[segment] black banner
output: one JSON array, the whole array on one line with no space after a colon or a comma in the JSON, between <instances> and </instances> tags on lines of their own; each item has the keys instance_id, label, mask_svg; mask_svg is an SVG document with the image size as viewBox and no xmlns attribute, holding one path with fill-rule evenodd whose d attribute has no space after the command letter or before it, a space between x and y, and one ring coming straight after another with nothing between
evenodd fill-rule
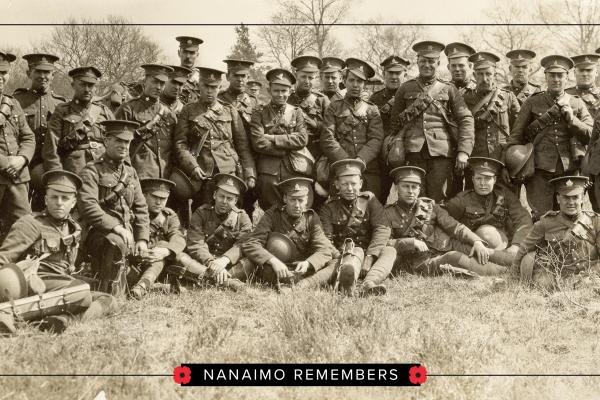
<instances>
[{"instance_id":1,"label":"black banner","mask_svg":"<svg viewBox=\"0 0 600 400\"><path fill-rule=\"evenodd\" d=\"M425 368L419 364L183 364L174 369L174 381L183 386L419 386L425 382L427 377Z\"/></svg>"}]
</instances>

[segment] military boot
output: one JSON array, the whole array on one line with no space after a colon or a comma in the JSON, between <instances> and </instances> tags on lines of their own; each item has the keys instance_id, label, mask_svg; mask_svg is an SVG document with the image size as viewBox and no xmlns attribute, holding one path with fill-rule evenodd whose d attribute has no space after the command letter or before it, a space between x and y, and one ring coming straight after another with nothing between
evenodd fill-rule
<instances>
[{"instance_id":1,"label":"military boot","mask_svg":"<svg viewBox=\"0 0 600 400\"><path fill-rule=\"evenodd\" d=\"M221 285L217 285L217 287L233 291L234 292L241 292L245 291L246 287L246 284L238 279L234 278L229 278Z\"/></svg>"},{"instance_id":2,"label":"military boot","mask_svg":"<svg viewBox=\"0 0 600 400\"><path fill-rule=\"evenodd\" d=\"M338 286L338 290L344 294L352 295L354 289L355 279L355 269L353 265L348 263L344 263L338 268L340 268L337 280Z\"/></svg>"},{"instance_id":3,"label":"military boot","mask_svg":"<svg viewBox=\"0 0 600 400\"><path fill-rule=\"evenodd\" d=\"M458 267L463 268L482 276L487 276L500 275L505 273L509 270L507 267L491 262L481 265L475 258L462 255L458 262Z\"/></svg>"},{"instance_id":4,"label":"military boot","mask_svg":"<svg viewBox=\"0 0 600 400\"><path fill-rule=\"evenodd\" d=\"M115 297L107 294L101 293L103 294L94 294L93 300L89 307L81 314L81 320L85 322L90 320L97 319L106 315L112 314L117 311L118 307L118 303Z\"/></svg>"},{"instance_id":5,"label":"military boot","mask_svg":"<svg viewBox=\"0 0 600 400\"><path fill-rule=\"evenodd\" d=\"M506 251L497 250L493 250L489 257L489 261L500 265L510 267L516 255L517 254Z\"/></svg>"},{"instance_id":6,"label":"military boot","mask_svg":"<svg viewBox=\"0 0 600 400\"><path fill-rule=\"evenodd\" d=\"M374 296L378 296L383 295L387 293L387 288L382 284L377 284L372 281L364 281L361 288L360 295L361 297Z\"/></svg>"},{"instance_id":7,"label":"military boot","mask_svg":"<svg viewBox=\"0 0 600 400\"><path fill-rule=\"evenodd\" d=\"M46 332L58 334L62 334L72 323L79 319L78 316L64 314L62 315L55 315L44 318L38 326L41 331Z\"/></svg>"},{"instance_id":8,"label":"military boot","mask_svg":"<svg viewBox=\"0 0 600 400\"><path fill-rule=\"evenodd\" d=\"M137 300L141 300L147 293L151 286L151 284L147 279L143 278L139 281L139 282L135 284L129 293L129 297Z\"/></svg>"}]
</instances>

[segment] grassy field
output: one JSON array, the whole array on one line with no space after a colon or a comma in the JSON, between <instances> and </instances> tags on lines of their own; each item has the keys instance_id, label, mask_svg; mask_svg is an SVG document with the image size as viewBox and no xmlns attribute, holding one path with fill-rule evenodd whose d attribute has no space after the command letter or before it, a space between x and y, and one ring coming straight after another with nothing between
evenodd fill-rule
<instances>
[{"instance_id":1,"label":"grassy field","mask_svg":"<svg viewBox=\"0 0 600 400\"><path fill-rule=\"evenodd\" d=\"M329 292L299 291L282 296L264 288L250 288L245 295L209 289L184 293L180 297L153 292L141 302L126 302L118 314L107 319L76 325L60 336L41 333L32 327L25 327L17 337L0 340L1 373L72 373L117 374L126 373L171 374L173 367L185 362L399 362L422 362L430 374L475 373L600 373L600 297L591 287L546 295L511 282L500 288L484 279L469 281L448 277L426 278L404 275L388 282L389 294L378 298L360 299L342 298ZM0 399L92 399L102 390L108 399L318 399L596 399L600 398L600 378L572 377L430 377L421 388L180 388L170 377L24 378L0 378Z\"/></svg>"}]
</instances>

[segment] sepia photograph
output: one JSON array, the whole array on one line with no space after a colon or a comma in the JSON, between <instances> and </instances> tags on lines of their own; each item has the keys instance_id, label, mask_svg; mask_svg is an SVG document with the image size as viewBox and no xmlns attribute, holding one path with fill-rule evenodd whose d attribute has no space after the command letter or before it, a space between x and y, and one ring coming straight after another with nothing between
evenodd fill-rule
<instances>
[{"instance_id":1,"label":"sepia photograph","mask_svg":"<svg viewBox=\"0 0 600 400\"><path fill-rule=\"evenodd\" d=\"M426 0L194 0L87 0L0 0L0 259L0 400L323 399L600 399L600 2L593 0Z\"/></svg>"}]
</instances>

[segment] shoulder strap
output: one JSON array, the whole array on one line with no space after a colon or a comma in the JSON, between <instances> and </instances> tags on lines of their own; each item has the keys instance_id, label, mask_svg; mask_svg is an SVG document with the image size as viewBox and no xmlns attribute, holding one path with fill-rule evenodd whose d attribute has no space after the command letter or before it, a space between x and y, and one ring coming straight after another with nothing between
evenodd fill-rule
<instances>
[{"instance_id":1,"label":"shoulder strap","mask_svg":"<svg viewBox=\"0 0 600 400\"><path fill-rule=\"evenodd\" d=\"M493 103L498 93L499 89L497 88L492 91L491 91L485 96L475 105L471 111L471 112L474 116L484 105L488 106Z\"/></svg>"}]
</instances>

